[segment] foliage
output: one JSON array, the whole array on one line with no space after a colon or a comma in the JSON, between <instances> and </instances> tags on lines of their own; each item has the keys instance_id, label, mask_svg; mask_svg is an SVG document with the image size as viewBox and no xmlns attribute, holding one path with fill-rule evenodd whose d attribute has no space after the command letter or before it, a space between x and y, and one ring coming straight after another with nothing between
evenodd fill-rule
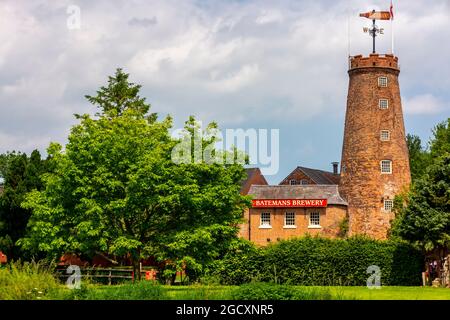
<instances>
[{"instance_id":1,"label":"foliage","mask_svg":"<svg viewBox=\"0 0 450 320\"><path fill-rule=\"evenodd\" d=\"M27 300L44 299L53 290L59 289L60 285L54 277L53 274L53 264L47 264L43 261L39 262L27 262L15 261L17 262L10 263L4 268L0 268L0 300Z\"/></svg>"},{"instance_id":2,"label":"foliage","mask_svg":"<svg viewBox=\"0 0 450 320\"><path fill-rule=\"evenodd\" d=\"M232 299L237 300L330 300L333 298L329 289L325 288L303 287L295 287L287 285L280 285L268 283L251 283L249 284L245 284L235 289L232 293Z\"/></svg>"},{"instance_id":3,"label":"foliage","mask_svg":"<svg viewBox=\"0 0 450 320\"><path fill-rule=\"evenodd\" d=\"M40 153L35 149L29 157L24 153L9 152L0 156L0 176L4 178L4 190L0 197L0 251L2 251L7 255L9 259L14 259L25 258L24 254L16 244L17 241L25 235L26 228L31 211L20 206L27 193L33 190L40 190L42 187L41 175L47 170L46 165L46 161L41 159Z\"/></svg>"},{"instance_id":4,"label":"foliage","mask_svg":"<svg viewBox=\"0 0 450 320\"><path fill-rule=\"evenodd\" d=\"M422 141L418 136L409 134L407 136L407 144L409 152L410 168L412 180L414 182L424 175L428 166L431 164L431 159L429 151L422 146Z\"/></svg>"},{"instance_id":5,"label":"foliage","mask_svg":"<svg viewBox=\"0 0 450 320\"><path fill-rule=\"evenodd\" d=\"M406 197L406 206L399 207L397 217L393 225L393 233L413 243L418 245L425 250L430 250L440 247L450 247L450 152L442 156L428 169L427 173L422 179L418 181L411 191Z\"/></svg>"},{"instance_id":6,"label":"foliage","mask_svg":"<svg viewBox=\"0 0 450 320\"><path fill-rule=\"evenodd\" d=\"M418 246L425 251L430 251L434 249L448 249L450 246L450 117L446 122L442 122L435 127L433 131L433 136L429 144L430 148L429 153L422 150L418 150L418 138L415 139L415 148L418 159L425 159L422 163L422 167L427 163L427 169L421 168L422 174L416 180L412 188L408 194L399 196L395 207L396 213L396 218L393 223L392 234L402 238Z\"/></svg>"},{"instance_id":7,"label":"foliage","mask_svg":"<svg viewBox=\"0 0 450 320\"><path fill-rule=\"evenodd\" d=\"M450 153L450 117L447 120L437 125L433 130L433 137L430 143L430 150L431 156L434 160L438 158L446 153Z\"/></svg>"},{"instance_id":8,"label":"foliage","mask_svg":"<svg viewBox=\"0 0 450 320\"><path fill-rule=\"evenodd\" d=\"M176 163L172 160L172 150L182 141L171 137L169 130L172 122L170 116L159 122L156 115L147 113L150 107L139 95L140 86L128 82L128 75L118 68L114 77L109 77L108 87L102 87L95 96L87 96L88 100L99 108L98 118L91 118L88 114L76 116L81 122L72 128L64 153L60 145L51 144L48 150L52 172L44 177L45 190L31 192L22 204L24 208L34 211L29 224L30 233L20 242L24 248L33 252L43 252L53 257L69 252L91 256L99 251L124 259L131 259L136 275L139 260L152 256L168 262L166 272L159 273L174 277L174 272L186 264L191 275L197 275L204 265L216 258L224 246L236 236L236 226L240 221L244 208L249 205L249 200L239 194L240 182L245 172L241 164L206 163L199 161ZM192 116L186 123L185 137L200 136L201 130ZM207 134L200 140L202 151L216 141L214 137ZM216 128L216 124L209 124L207 131ZM191 154L188 160L195 160L195 155Z\"/></svg>"},{"instance_id":9,"label":"foliage","mask_svg":"<svg viewBox=\"0 0 450 320\"><path fill-rule=\"evenodd\" d=\"M347 237L349 229L349 219L350 218L346 217L339 223L339 229L338 236L339 238L343 238Z\"/></svg>"},{"instance_id":10,"label":"foliage","mask_svg":"<svg viewBox=\"0 0 450 320\"><path fill-rule=\"evenodd\" d=\"M359 237L353 237L346 239L327 239L316 237L305 237L278 242L267 247L238 252L227 256L219 263L219 267L216 272L221 278L223 284L233 285L251 282L253 277L260 281L277 283L313 286L322 285L343 285L347 286L356 285L365 285L368 277L367 268L372 265L378 266L381 270L381 284L386 285L420 285L423 258L420 252L409 245L404 243L391 241L380 241Z\"/></svg>"},{"instance_id":11,"label":"foliage","mask_svg":"<svg viewBox=\"0 0 450 320\"><path fill-rule=\"evenodd\" d=\"M238 285L254 281L259 281L261 278L260 271L261 273L261 265L263 261L263 250L257 247L250 241L240 239L232 244L226 254L222 259L214 261L210 266L207 273L218 277L223 284L232 285Z\"/></svg>"}]
</instances>

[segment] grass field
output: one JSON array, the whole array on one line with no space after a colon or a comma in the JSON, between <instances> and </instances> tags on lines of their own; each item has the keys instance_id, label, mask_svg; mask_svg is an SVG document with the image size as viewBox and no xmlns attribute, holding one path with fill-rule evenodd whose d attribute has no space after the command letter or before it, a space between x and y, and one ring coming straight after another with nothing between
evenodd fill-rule
<instances>
[{"instance_id":1,"label":"grass field","mask_svg":"<svg viewBox=\"0 0 450 320\"><path fill-rule=\"evenodd\" d=\"M313 287L278 285L263 283L257 283L239 286L200 285L181 286L164 286L145 281L134 284L130 282L120 285L105 285L95 284L83 279L81 289L70 290L63 284L54 278L52 269L40 263L15 263L8 268L0 268L0 300L231 300L235 299L248 300L450 300L450 288L412 287L383 287L371 290L366 287Z\"/></svg>"},{"instance_id":2,"label":"grass field","mask_svg":"<svg viewBox=\"0 0 450 320\"><path fill-rule=\"evenodd\" d=\"M225 286L149 286L147 283L142 285L130 285L104 286L94 285L89 287L84 293L66 289L64 288L58 291L56 295L51 295L46 298L53 299L86 299L90 300L105 299L125 299L138 300L142 299L157 300L230 300L236 297L235 291L240 288ZM379 289L369 289L366 287L309 287L291 286L286 289L300 293L298 300L450 300L450 289L446 288L414 287L383 287ZM261 295L253 297L250 293L243 299L261 299ZM280 299L285 299L282 295Z\"/></svg>"}]
</instances>

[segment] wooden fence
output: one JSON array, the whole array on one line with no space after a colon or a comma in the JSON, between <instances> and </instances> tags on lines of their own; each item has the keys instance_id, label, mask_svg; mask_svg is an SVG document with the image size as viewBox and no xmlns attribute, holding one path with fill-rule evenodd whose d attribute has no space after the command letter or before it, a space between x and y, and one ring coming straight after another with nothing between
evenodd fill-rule
<instances>
[{"instance_id":1,"label":"wooden fence","mask_svg":"<svg viewBox=\"0 0 450 320\"><path fill-rule=\"evenodd\" d=\"M134 274L132 269L124 267L118 268L111 268L89 267L80 267L80 273L81 278L91 279L97 282L103 282L107 281L107 284L110 285L118 282L134 280ZM147 280L156 280L156 275L157 271L153 269L141 269L141 278ZM71 272L67 273L67 267L58 267L56 270L58 276L62 281L72 276L74 274Z\"/></svg>"}]
</instances>

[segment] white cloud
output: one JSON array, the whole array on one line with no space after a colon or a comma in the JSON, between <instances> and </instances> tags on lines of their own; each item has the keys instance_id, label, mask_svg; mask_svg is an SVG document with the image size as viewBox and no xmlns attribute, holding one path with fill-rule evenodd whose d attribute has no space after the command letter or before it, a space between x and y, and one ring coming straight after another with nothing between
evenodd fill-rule
<instances>
[{"instance_id":1,"label":"white cloud","mask_svg":"<svg viewBox=\"0 0 450 320\"><path fill-rule=\"evenodd\" d=\"M442 112L445 108L445 103L434 96L430 94L422 94L424 95L419 95L408 99L404 99L403 106L405 114L419 115L423 115L436 114Z\"/></svg>"},{"instance_id":2,"label":"white cloud","mask_svg":"<svg viewBox=\"0 0 450 320\"><path fill-rule=\"evenodd\" d=\"M283 139L289 140L289 149L281 150L282 158L302 161L289 155L293 147L300 150L312 142L322 144L325 138L332 145L342 144L342 130L348 81L347 70L348 18L352 16L351 33L351 54L369 54L371 47L370 38L360 29L371 22L359 19L358 14L375 5L381 8L389 8L386 0L347 0L325 1L309 0L259 1L135 0L61 1L39 0L31 1L1 0L0 5L0 73L0 152L13 148L26 151L38 147L43 151L51 140L63 142L74 120L71 114L97 111L84 100L84 94L93 94L119 66L131 73L131 80L142 85L142 93L152 105L152 112L173 114L177 127L192 113L205 122L217 120L222 127L278 127ZM401 69L400 86L405 98L405 114L412 116L426 114L442 115L449 105L450 69L450 42L444 40L450 38L450 6L448 0L396 1L396 52L400 57ZM67 5L78 4L81 10L81 30L67 30ZM380 22L386 29L386 34L377 39L378 49L384 52L390 48L390 22ZM323 125L323 121L329 121L325 136L312 137L308 134ZM327 168L330 161L323 147L315 159L324 159ZM293 133L285 136L286 130Z\"/></svg>"},{"instance_id":3,"label":"white cloud","mask_svg":"<svg viewBox=\"0 0 450 320\"><path fill-rule=\"evenodd\" d=\"M277 10L264 10L261 15L258 16L255 21L258 24L262 24L260 25L267 24L280 22L283 20L283 16L281 12Z\"/></svg>"}]
</instances>

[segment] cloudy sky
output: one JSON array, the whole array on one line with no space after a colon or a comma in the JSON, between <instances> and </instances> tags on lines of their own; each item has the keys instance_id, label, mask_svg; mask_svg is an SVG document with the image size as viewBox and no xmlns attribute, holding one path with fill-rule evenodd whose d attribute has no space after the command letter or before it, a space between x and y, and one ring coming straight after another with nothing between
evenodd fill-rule
<instances>
[{"instance_id":1,"label":"cloudy sky","mask_svg":"<svg viewBox=\"0 0 450 320\"><path fill-rule=\"evenodd\" d=\"M371 39L361 31L370 21L356 17L358 13L374 8L389 9L389 0L221 1L208 0L162 1L127 0L105 1L78 0L64 1L42 0L0 0L0 151L17 150L28 152L36 148L44 152L50 141L65 143L70 126L75 124L74 113L96 113L84 98L84 94L93 94L119 66L130 72L132 81L143 84L142 94L152 105L152 112L173 115L176 127L180 127L191 113L204 122L217 121L221 128L260 128L280 130L280 171L268 179L276 184L298 165L330 170L332 161L340 161L348 81L347 70L347 55L371 53ZM400 80L407 132L417 134L426 142L434 125L450 116L450 0L395 0L395 53L400 57L401 69ZM379 53L391 51L391 22L385 22L386 33L379 40ZM80 8L80 28L74 28L74 14Z\"/></svg>"}]
</instances>

